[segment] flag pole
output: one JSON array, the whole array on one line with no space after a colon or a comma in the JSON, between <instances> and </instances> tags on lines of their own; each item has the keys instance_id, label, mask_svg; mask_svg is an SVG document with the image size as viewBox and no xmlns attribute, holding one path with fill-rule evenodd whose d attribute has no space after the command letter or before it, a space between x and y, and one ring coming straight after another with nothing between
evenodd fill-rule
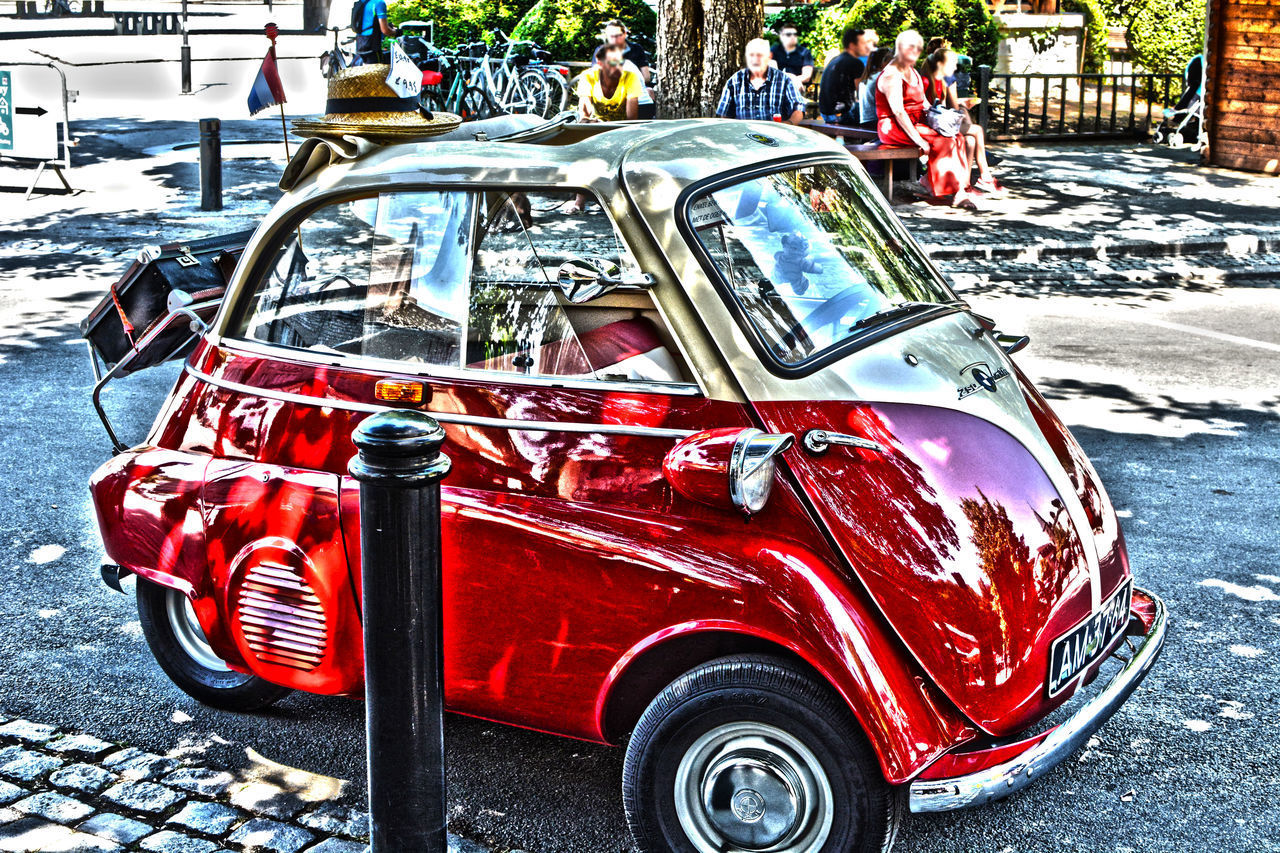
<instances>
[{"instance_id":1,"label":"flag pole","mask_svg":"<svg viewBox=\"0 0 1280 853\"><path fill-rule=\"evenodd\" d=\"M278 104L282 130L282 136L286 157L286 163L291 159L291 155L288 140L288 133L283 101ZM273 63L275 62L278 74L278 61L275 53L276 41L278 34L278 26L274 23L268 23L265 27L265 33L271 43L271 51Z\"/></svg>"}]
</instances>

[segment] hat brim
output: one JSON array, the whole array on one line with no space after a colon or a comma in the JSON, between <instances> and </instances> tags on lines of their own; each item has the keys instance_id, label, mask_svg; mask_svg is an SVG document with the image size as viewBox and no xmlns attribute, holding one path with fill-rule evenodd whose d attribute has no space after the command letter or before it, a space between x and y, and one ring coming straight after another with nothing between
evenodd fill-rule
<instances>
[{"instance_id":1,"label":"hat brim","mask_svg":"<svg viewBox=\"0 0 1280 853\"><path fill-rule=\"evenodd\" d=\"M374 140L382 139L399 140L410 138L425 138L449 132L462 124L462 119L455 114L438 112L428 119L418 112L396 112L379 114L330 114L319 120L298 119L292 122L293 133L301 137L355 135Z\"/></svg>"}]
</instances>

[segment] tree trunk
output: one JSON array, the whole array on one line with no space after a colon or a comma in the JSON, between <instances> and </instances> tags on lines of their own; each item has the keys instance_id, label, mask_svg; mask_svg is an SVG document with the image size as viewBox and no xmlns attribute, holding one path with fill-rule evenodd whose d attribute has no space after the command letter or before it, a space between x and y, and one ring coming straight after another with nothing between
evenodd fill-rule
<instances>
[{"instance_id":1,"label":"tree trunk","mask_svg":"<svg viewBox=\"0 0 1280 853\"><path fill-rule=\"evenodd\" d=\"M762 35L764 23L763 0L703 0L704 34L704 47L702 61L701 111L703 115L713 115L725 82L733 72L745 66L744 49L747 42Z\"/></svg>"},{"instance_id":2,"label":"tree trunk","mask_svg":"<svg viewBox=\"0 0 1280 853\"><path fill-rule=\"evenodd\" d=\"M743 66L743 50L747 41L760 35L763 30L763 0L658 0L657 60L659 79L658 95L660 115L666 118L684 118L712 115L725 81L736 69Z\"/></svg>"}]
</instances>

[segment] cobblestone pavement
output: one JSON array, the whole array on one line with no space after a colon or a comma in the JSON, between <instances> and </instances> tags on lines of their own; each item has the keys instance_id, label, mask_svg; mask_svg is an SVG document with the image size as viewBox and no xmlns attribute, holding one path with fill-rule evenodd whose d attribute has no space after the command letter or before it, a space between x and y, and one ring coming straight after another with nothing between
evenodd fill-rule
<instances>
[{"instance_id":1,"label":"cobblestone pavement","mask_svg":"<svg viewBox=\"0 0 1280 853\"><path fill-rule=\"evenodd\" d=\"M0 853L107 851L147 851L151 853L209 853L235 851L250 853L363 853L367 848L368 814L324 799L308 798L305 792L264 781L242 781L226 771L196 765L84 734L61 732L57 727L0 714ZM490 849L450 834L449 853L485 853Z\"/></svg>"},{"instance_id":2,"label":"cobblestone pavement","mask_svg":"<svg viewBox=\"0 0 1280 853\"><path fill-rule=\"evenodd\" d=\"M982 199L980 212L972 213L915 199L906 181L897 183L895 210L935 258L1039 256L1117 254L1181 254L1223 251L1231 240L1237 252L1275 251L1280 232L1280 178L1201 166L1195 153L1151 145L1131 143L1080 146L1044 145L1002 145L997 148L1001 160L995 171L1007 192ZM1250 245L1250 238L1261 237L1263 246Z\"/></svg>"}]
</instances>

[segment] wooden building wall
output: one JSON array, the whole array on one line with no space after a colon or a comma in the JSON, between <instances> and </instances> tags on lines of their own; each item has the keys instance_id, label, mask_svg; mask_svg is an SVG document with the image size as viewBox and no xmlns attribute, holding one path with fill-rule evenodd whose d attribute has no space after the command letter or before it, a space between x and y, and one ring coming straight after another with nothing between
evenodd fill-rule
<instances>
[{"instance_id":1,"label":"wooden building wall","mask_svg":"<svg viewBox=\"0 0 1280 853\"><path fill-rule=\"evenodd\" d=\"M1209 137L1209 159L1212 164L1233 168L1280 174L1280 0L1209 0L1206 63L1206 114Z\"/></svg>"}]
</instances>

